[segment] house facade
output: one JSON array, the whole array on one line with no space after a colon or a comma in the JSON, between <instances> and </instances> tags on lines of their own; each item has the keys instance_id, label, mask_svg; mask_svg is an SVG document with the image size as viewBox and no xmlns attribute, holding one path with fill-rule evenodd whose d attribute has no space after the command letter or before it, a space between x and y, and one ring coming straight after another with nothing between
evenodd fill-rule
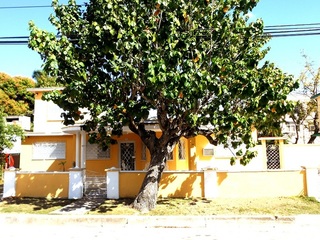
<instances>
[{"instance_id":1,"label":"house facade","mask_svg":"<svg viewBox=\"0 0 320 240\"><path fill-rule=\"evenodd\" d=\"M117 142L104 151L96 144L89 144L87 133L81 129L81 122L68 126L63 125L61 115L63 110L53 103L42 100L42 95L57 88L36 88L28 90L33 92L35 97L34 122L33 132L26 132L26 137L21 146L20 169L5 172L4 197L16 196L81 199L84 195L97 194L105 198L134 197L137 192L149 165L151 156L139 137L127 128L123 128L123 135L116 138ZM239 158L234 165L230 166L230 157L234 156L236 149L225 149L222 145L212 146L204 136L197 136L190 139L181 138L169 158L159 186L159 196L168 197L205 197L212 198L216 197L263 196L289 196L304 195L320 197L320 187L314 183L320 180L318 172L320 165L320 160L317 156L320 149L320 145L285 144L285 138L259 138L256 148L257 156L245 166L240 165ZM161 134L157 124L152 124L147 127ZM253 131L253 138L257 133Z\"/></svg>"},{"instance_id":2,"label":"house facade","mask_svg":"<svg viewBox=\"0 0 320 240\"><path fill-rule=\"evenodd\" d=\"M115 137L117 143L111 145L107 151L103 151L97 144L92 144L88 143L88 137L86 132L81 129L81 122L78 122L74 125L68 126L64 126L62 122L61 114L63 110L53 103L42 99L43 93L54 90L52 88L35 88L28 90L34 92L35 96L34 123L33 132L27 132L26 137L22 144L20 169L26 171L60 171L75 168L85 169L87 175L105 175L105 169L112 168L118 168L124 171L144 170L148 167L150 160L150 154L146 147L138 136L130 131L128 128L124 128L123 135L119 137ZM181 138L179 142L168 160L166 170L196 170L207 164L197 164L200 160L205 162L211 160L214 155L214 146L210 144L204 137L199 136L192 139ZM155 124L148 126L160 135L161 131Z\"/></svg>"}]
</instances>

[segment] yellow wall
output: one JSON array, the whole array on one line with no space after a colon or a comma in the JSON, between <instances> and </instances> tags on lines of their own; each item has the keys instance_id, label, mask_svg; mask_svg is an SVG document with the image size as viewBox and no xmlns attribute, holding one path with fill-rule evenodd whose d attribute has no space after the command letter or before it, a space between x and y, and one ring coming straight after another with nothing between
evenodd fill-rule
<instances>
[{"instance_id":1,"label":"yellow wall","mask_svg":"<svg viewBox=\"0 0 320 240\"><path fill-rule=\"evenodd\" d=\"M298 171L267 171L245 172L217 172L218 197L232 198L255 197L268 197L289 196L293 196L306 195L306 189L305 170Z\"/></svg>"},{"instance_id":2,"label":"yellow wall","mask_svg":"<svg viewBox=\"0 0 320 240\"><path fill-rule=\"evenodd\" d=\"M110 168L114 167L116 168L120 168L119 162L119 151L120 151L119 147L121 142L134 142L135 146L135 170L143 170L147 169L147 168L150 163L151 158L150 153L147 148L147 156L146 160L142 160L142 142L138 135L132 133L128 133L116 138L117 143L110 146L110 159L103 159L97 160L91 159L87 159L86 167L88 171L88 173L93 172L101 174L104 174L104 170ZM189 163L190 153L188 149L190 144L188 140L183 138L183 141L185 141L186 153L186 159L179 159L178 149L177 145L174 149L173 153L174 159L167 162L167 170L189 170ZM157 133L158 137L161 134Z\"/></svg>"},{"instance_id":3,"label":"yellow wall","mask_svg":"<svg viewBox=\"0 0 320 240\"><path fill-rule=\"evenodd\" d=\"M69 184L69 173L58 173L18 173L16 179L16 197L31 197L54 198L68 198Z\"/></svg>"},{"instance_id":4,"label":"yellow wall","mask_svg":"<svg viewBox=\"0 0 320 240\"><path fill-rule=\"evenodd\" d=\"M180 198L193 197L204 197L204 187L203 189L204 184L203 173L201 172L187 172L183 173L175 172L164 172L161 179L159 187L159 197L176 197Z\"/></svg>"},{"instance_id":5,"label":"yellow wall","mask_svg":"<svg viewBox=\"0 0 320 240\"><path fill-rule=\"evenodd\" d=\"M135 197L138 193L142 184L143 180L145 176L146 172L121 172L119 175L119 194L120 198L130 198Z\"/></svg>"},{"instance_id":6,"label":"yellow wall","mask_svg":"<svg viewBox=\"0 0 320 240\"><path fill-rule=\"evenodd\" d=\"M243 198L276 197L295 196L306 195L307 193L305 170L292 171L238 172L217 172L217 182L210 182L205 187L204 173L199 171L164 172L159 185L158 197L176 197L180 198L191 197L204 197L204 188L213 188L214 192L218 192L216 197L223 198ZM146 173L147 172L120 172L119 177L119 192L120 198L134 198L138 193Z\"/></svg>"},{"instance_id":7,"label":"yellow wall","mask_svg":"<svg viewBox=\"0 0 320 240\"><path fill-rule=\"evenodd\" d=\"M190 197L203 197L203 173L199 172L164 172L161 180L159 186L159 191L158 196L165 197L177 197L181 198ZM121 198L131 198L136 196L139 191L146 173L147 172L121 172L119 176L119 194Z\"/></svg>"},{"instance_id":8,"label":"yellow wall","mask_svg":"<svg viewBox=\"0 0 320 240\"><path fill-rule=\"evenodd\" d=\"M63 136L38 136L26 137L24 141L22 142L20 159L20 166L21 170L26 171L63 171L63 166L58 164L66 160L65 169L67 170L72 167L75 160L75 137L71 135L65 135ZM32 147L33 143L39 142L66 142L66 159L56 159L58 160L52 159L36 160L32 159Z\"/></svg>"}]
</instances>

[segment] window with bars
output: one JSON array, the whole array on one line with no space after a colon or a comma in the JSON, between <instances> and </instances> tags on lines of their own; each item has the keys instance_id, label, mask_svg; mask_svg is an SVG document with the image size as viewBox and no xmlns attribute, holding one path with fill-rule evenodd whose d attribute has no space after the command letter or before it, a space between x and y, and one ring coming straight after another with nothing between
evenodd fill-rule
<instances>
[{"instance_id":1,"label":"window with bars","mask_svg":"<svg viewBox=\"0 0 320 240\"><path fill-rule=\"evenodd\" d=\"M93 144L87 143L86 150L86 159L110 159L110 147L105 151L103 151L101 147L97 144Z\"/></svg>"},{"instance_id":2,"label":"window with bars","mask_svg":"<svg viewBox=\"0 0 320 240\"><path fill-rule=\"evenodd\" d=\"M145 161L147 158L146 154L147 150L146 146L143 142L141 148L141 160Z\"/></svg>"},{"instance_id":3,"label":"window with bars","mask_svg":"<svg viewBox=\"0 0 320 240\"><path fill-rule=\"evenodd\" d=\"M171 161L173 160L173 152L174 151L168 153L168 160Z\"/></svg>"},{"instance_id":4,"label":"window with bars","mask_svg":"<svg viewBox=\"0 0 320 240\"><path fill-rule=\"evenodd\" d=\"M179 159L180 160L184 160L186 159L186 155L185 142L184 140L180 139L178 143Z\"/></svg>"}]
</instances>

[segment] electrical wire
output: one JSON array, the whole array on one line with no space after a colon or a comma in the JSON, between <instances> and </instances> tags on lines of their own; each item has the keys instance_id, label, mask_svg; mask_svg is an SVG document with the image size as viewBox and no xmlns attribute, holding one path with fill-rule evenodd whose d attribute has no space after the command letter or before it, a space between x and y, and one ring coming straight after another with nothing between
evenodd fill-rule
<instances>
[{"instance_id":1,"label":"electrical wire","mask_svg":"<svg viewBox=\"0 0 320 240\"><path fill-rule=\"evenodd\" d=\"M0 10L13 9L22 9L37 8L50 8L53 6L49 5L32 5L28 6L4 6L0 7ZM81 4L76 5L80 7L85 6L85 3Z\"/></svg>"},{"instance_id":2,"label":"electrical wire","mask_svg":"<svg viewBox=\"0 0 320 240\"><path fill-rule=\"evenodd\" d=\"M307 36L311 36L320 35L320 23L301 23L297 24L288 24L276 25L264 26L264 32L262 37L269 37L273 38L278 37L290 37ZM21 45L28 44L28 40L29 36L16 36L8 37L0 37L0 45ZM42 5L44 6L20 6L4 7L0 7L0 10L9 8L13 9L24 8L39 8L52 7L48 5L48 6ZM85 3L78 5L79 6L85 6Z\"/></svg>"}]
</instances>

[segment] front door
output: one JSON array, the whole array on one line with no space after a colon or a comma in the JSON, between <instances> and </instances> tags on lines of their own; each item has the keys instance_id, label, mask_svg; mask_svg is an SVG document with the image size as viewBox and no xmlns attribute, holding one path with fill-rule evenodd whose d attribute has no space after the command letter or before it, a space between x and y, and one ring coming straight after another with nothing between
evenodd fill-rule
<instances>
[{"instance_id":1,"label":"front door","mask_svg":"<svg viewBox=\"0 0 320 240\"><path fill-rule=\"evenodd\" d=\"M135 160L134 147L134 143L132 142L122 142L124 143L120 143L120 160L121 170L127 170L125 171L135 170Z\"/></svg>"}]
</instances>

